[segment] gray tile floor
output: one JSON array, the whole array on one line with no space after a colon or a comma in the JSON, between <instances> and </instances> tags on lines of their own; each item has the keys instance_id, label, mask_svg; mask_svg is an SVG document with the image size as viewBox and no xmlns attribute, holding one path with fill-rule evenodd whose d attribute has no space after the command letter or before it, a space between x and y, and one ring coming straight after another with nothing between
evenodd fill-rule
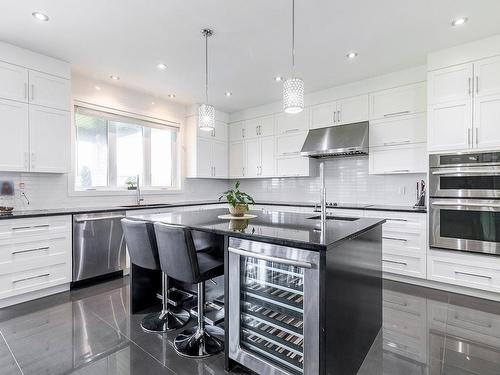
<instances>
[{"instance_id":1,"label":"gray tile floor","mask_svg":"<svg viewBox=\"0 0 500 375\"><path fill-rule=\"evenodd\" d=\"M223 374L223 356L219 355L205 360L190 360L177 356L172 347L172 341L177 332L161 335L145 333L141 330L139 323L143 315L130 315L128 304L129 294L128 279L124 278L0 310L0 375L21 374L138 375L171 374ZM500 374L500 304L468 297L386 281L384 287L384 326L358 374L364 375L469 374Z\"/></svg>"}]
</instances>

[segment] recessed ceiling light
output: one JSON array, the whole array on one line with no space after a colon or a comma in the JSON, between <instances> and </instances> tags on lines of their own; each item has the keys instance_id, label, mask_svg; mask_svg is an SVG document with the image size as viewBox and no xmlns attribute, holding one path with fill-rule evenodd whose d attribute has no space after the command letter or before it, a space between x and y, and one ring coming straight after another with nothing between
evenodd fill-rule
<instances>
[{"instance_id":1,"label":"recessed ceiling light","mask_svg":"<svg viewBox=\"0 0 500 375\"><path fill-rule=\"evenodd\" d=\"M466 17L460 17L462 18L458 18L452 21L451 24L453 26L460 26L464 24L468 21L468 18Z\"/></svg>"},{"instance_id":2,"label":"recessed ceiling light","mask_svg":"<svg viewBox=\"0 0 500 375\"><path fill-rule=\"evenodd\" d=\"M168 94L168 96L170 99L174 99L176 97L175 94Z\"/></svg>"},{"instance_id":3,"label":"recessed ceiling light","mask_svg":"<svg viewBox=\"0 0 500 375\"><path fill-rule=\"evenodd\" d=\"M225 96L228 97L232 96L232 92L228 92L230 91L226 92L225 91Z\"/></svg>"},{"instance_id":4,"label":"recessed ceiling light","mask_svg":"<svg viewBox=\"0 0 500 375\"><path fill-rule=\"evenodd\" d=\"M153 102L151 102L152 105L156 105L155 104L154 100Z\"/></svg>"},{"instance_id":5,"label":"recessed ceiling light","mask_svg":"<svg viewBox=\"0 0 500 375\"><path fill-rule=\"evenodd\" d=\"M32 15L34 18L40 21L48 21L49 19L49 17L47 15L40 12L33 12Z\"/></svg>"},{"instance_id":6,"label":"recessed ceiling light","mask_svg":"<svg viewBox=\"0 0 500 375\"><path fill-rule=\"evenodd\" d=\"M358 53L356 52L350 52L345 56L349 59L353 59L357 57L358 55Z\"/></svg>"},{"instance_id":7,"label":"recessed ceiling light","mask_svg":"<svg viewBox=\"0 0 500 375\"><path fill-rule=\"evenodd\" d=\"M111 79L116 81L120 80L120 77L119 77L115 75L111 75L110 77Z\"/></svg>"},{"instance_id":8,"label":"recessed ceiling light","mask_svg":"<svg viewBox=\"0 0 500 375\"><path fill-rule=\"evenodd\" d=\"M160 64L157 64L157 68L160 70L166 70L167 68L166 64L162 63L158 63Z\"/></svg>"},{"instance_id":9,"label":"recessed ceiling light","mask_svg":"<svg viewBox=\"0 0 500 375\"><path fill-rule=\"evenodd\" d=\"M97 85L96 84L95 89L98 91L102 90L101 89L101 87Z\"/></svg>"},{"instance_id":10,"label":"recessed ceiling light","mask_svg":"<svg viewBox=\"0 0 500 375\"><path fill-rule=\"evenodd\" d=\"M279 76L275 76L277 77L274 77L274 80L277 82L281 82L283 81L283 77Z\"/></svg>"}]
</instances>

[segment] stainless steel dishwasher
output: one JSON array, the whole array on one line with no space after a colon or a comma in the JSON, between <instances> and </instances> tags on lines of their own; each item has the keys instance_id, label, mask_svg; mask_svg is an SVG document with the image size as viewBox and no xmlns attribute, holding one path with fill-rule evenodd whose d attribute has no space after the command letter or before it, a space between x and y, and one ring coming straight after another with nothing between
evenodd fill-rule
<instances>
[{"instance_id":1,"label":"stainless steel dishwasher","mask_svg":"<svg viewBox=\"0 0 500 375\"><path fill-rule=\"evenodd\" d=\"M121 219L125 217L125 211L114 211L101 213L81 214L73 216L73 282L76 282L116 272L121 271L125 268L126 260L126 246L121 223Z\"/></svg>"}]
</instances>

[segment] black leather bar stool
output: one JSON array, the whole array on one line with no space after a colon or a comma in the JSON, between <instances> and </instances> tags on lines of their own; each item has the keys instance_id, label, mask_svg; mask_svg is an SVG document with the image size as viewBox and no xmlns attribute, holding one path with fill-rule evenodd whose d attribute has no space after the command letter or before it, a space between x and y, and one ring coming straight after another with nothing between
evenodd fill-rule
<instances>
[{"instance_id":1,"label":"black leather bar stool","mask_svg":"<svg viewBox=\"0 0 500 375\"><path fill-rule=\"evenodd\" d=\"M182 282L197 284L198 296L198 324L191 330L187 330L178 335L174 340L174 348L178 354L192 358L201 358L216 354L223 350L225 344L218 338L223 336L223 330L214 326L205 326L204 319L204 305L205 281L221 275L224 271L223 262L217 255L220 251L217 236L197 236L197 240L203 237L203 241L197 241L198 246L203 246L197 248L193 239L193 235L197 231L192 231L184 227L155 223L155 231L158 244L160 263L167 272L168 276Z\"/></svg>"},{"instance_id":2,"label":"black leather bar stool","mask_svg":"<svg viewBox=\"0 0 500 375\"><path fill-rule=\"evenodd\" d=\"M162 311L146 315L141 322L141 326L145 331L159 333L165 332L183 327L190 320L190 315L188 311L181 309L173 309L168 306L168 277L165 273L165 269L161 267L158 255L158 249L153 224L146 222L126 219L122 219L121 222L130 257L131 262L143 268L154 270L162 270Z\"/></svg>"}]
</instances>

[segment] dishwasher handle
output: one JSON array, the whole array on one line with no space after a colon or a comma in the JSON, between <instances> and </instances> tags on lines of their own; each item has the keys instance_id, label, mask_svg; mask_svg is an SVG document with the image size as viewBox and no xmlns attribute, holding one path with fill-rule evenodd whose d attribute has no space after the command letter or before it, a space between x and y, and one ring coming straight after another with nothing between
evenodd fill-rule
<instances>
[{"instance_id":1,"label":"dishwasher handle","mask_svg":"<svg viewBox=\"0 0 500 375\"><path fill-rule=\"evenodd\" d=\"M80 223L94 221L101 221L106 220L121 219L126 217L123 215L115 215L113 216L108 216L89 218L79 219L75 219L76 224L77 223Z\"/></svg>"}]
</instances>

